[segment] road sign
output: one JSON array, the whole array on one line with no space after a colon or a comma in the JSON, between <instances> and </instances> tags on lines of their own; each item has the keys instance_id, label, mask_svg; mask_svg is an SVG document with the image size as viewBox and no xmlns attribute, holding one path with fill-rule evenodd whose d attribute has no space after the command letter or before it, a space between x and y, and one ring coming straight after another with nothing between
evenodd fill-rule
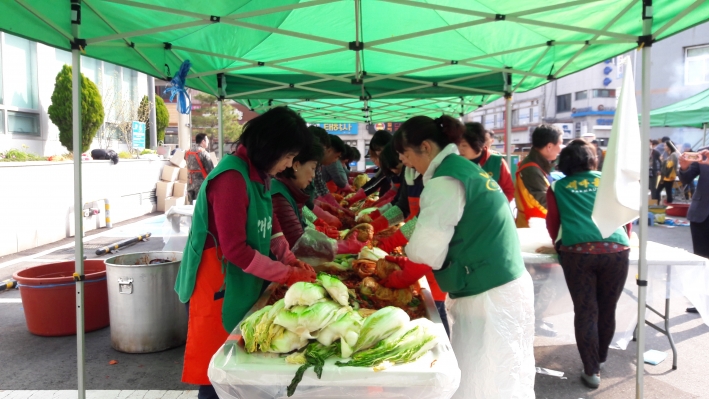
<instances>
[{"instance_id":1,"label":"road sign","mask_svg":"<svg viewBox=\"0 0 709 399\"><path fill-rule=\"evenodd\" d=\"M136 121L132 121L132 147L135 149L145 149L146 139L146 134L145 136L146 128L146 124L142 122Z\"/></svg>"}]
</instances>

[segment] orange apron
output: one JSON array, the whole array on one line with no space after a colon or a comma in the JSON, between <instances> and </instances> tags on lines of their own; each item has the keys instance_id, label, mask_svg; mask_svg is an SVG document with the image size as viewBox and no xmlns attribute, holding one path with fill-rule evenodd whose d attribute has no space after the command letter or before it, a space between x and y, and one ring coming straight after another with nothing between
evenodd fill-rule
<instances>
[{"instance_id":1,"label":"orange apron","mask_svg":"<svg viewBox=\"0 0 709 399\"><path fill-rule=\"evenodd\" d=\"M207 373L208 367L212 357L225 342L230 333L225 330L222 323L222 312L223 296L215 301L215 294L222 290L225 277L222 273L221 251L217 252L217 248L204 249L197 273L194 290L189 303L189 312L187 342L185 350L182 381L189 384L200 385L211 385Z\"/></svg>"},{"instance_id":2,"label":"orange apron","mask_svg":"<svg viewBox=\"0 0 709 399\"><path fill-rule=\"evenodd\" d=\"M525 186L520 174L521 171L529 167L536 167L543 171L536 163L530 162L519 168L516 173L515 197L517 209L516 227L521 228L529 228L529 219L534 218L539 218L546 219L547 209L538 202L529 192ZM551 185L547 180L547 186Z\"/></svg>"}]
</instances>

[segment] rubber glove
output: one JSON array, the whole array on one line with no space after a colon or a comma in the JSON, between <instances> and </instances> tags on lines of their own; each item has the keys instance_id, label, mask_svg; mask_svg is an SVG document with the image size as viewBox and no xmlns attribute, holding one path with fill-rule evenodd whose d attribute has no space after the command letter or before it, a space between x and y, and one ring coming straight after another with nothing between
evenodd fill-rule
<instances>
[{"instance_id":1,"label":"rubber glove","mask_svg":"<svg viewBox=\"0 0 709 399\"><path fill-rule=\"evenodd\" d=\"M349 198L345 199L346 200L348 204L353 204L361 200L366 199L367 195L364 190L360 188L354 195Z\"/></svg>"},{"instance_id":2,"label":"rubber glove","mask_svg":"<svg viewBox=\"0 0 709 399\"><path fill-rule=\"evenodd\" d=\"M319 206L317 205L313 208L313 212L317 216L319 220L321 220L328 225L338 229L342 227L342 223L338 217L328 212Z\"/></svg>"},{"instance_id":3,"label":"rubber glove","mask_svg":"<svg viewBox=\"0 0 709 399\"><path fill-rule=\"evenodd\" d=\"M406 245L408 242L408 240L401 231L402 230L397 230L392 236L384 239L380 241L377 245L377 247L390 254L395 248Z\"/></svg>"},{"instance_id":4,"label":"rubber glove","mask_svg":"<svg viewBox=\"0 0 709 399\"><path fill-rule=\"evenodd\" d=\"M389 227L389 221L386 217L382 216L379 216L370 223L373 227L374 228L374 232L377 233Z\"/></svg>"},{"instance_id":5,"label":"rubber glove","mask_svg":"<svg viewBox=\"0 0 709 399\"><path fill-rule=\"evenodd\" d=\"M415 263L411 261L406 257L402 257L386 256L385 259L390 262L395 263L400 266L402 270L396 271L391 274L387 277L379 282L382 285L388 288L397 289L402 289L408 287L416 282L428 272L432 270L430 267L424 264Z\"/></svg>"},{"instance_id":6,"label":"rubber glove","mask_svg":"<svg viewBox=\"0 0 709 399\"><path fill-rule=\"evenodd\" d=\"M349 185L351 184L347 184L345 187L340 190L343 193L348 194L353 193L356 191Z\"/></svg>"},{"instance_id":7,"label":"rubber glove","mask_svg":"<svg viewBox=\"0 0 709 399\"><path fill-rule=\"evenodd\" d=\"M316 278L316 274L314 271L305 269L304 268L292 266L289 270L285 283L286 285L290 286L297 282L315 282Z\"/></svg>"},{"instance_id":8,"label":"rubber glove","mask_svg":"<svg viewBox=\"0 0 709 399\"><path fill-rule=\"evenodd\" d=\"M306 263L297 259L293 261L288 265L295 267L315 273L313 267Z\"/></svg>"},{"instance_id":9,"label":"rubber glove","mask_svg":"<svg viewBox=\"0 0 709 399\"><path fill-rule=\"evenodd\" d=\"M380 197L378 201L373 204L373 207L375 207L379 208L389 203L393 200L397 193L397 190L391 189L390 188L384 195Z\"/></svg>"},{"instance_id":10,"label":"rubber glove","mask_svg":"<svg viewBox=\"0 0 709 399\"><path fill-rule=\"evenodd\" d=\"M324 234L330 238L337 239L339 239L340 235L338 230L336 228L329 225L323 222L319 219L317 219L314 224L316 231L318 231Z\"/></svg>"},{"instance_id":11,"label":"rubber glove","mask_svg":"<svg viewBox=\"0 0 709 399\"><path fill-rule=\"evenodd\" d=\"M366 244L365 242L361 242L357 239L355 235L352 235L351 237L345 240L337 240L337 254L355 254L359 253Z\"/></svg>"}]
</instances>

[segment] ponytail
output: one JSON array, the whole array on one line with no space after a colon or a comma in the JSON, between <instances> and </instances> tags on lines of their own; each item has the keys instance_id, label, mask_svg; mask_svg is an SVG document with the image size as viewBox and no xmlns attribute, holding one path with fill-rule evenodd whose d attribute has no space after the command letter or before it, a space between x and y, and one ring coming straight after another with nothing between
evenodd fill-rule
<instances>
[{"instance_id":1,"label":"ponytail","mask_svg":"<svg viewBox=\"0 0 709 399\"><path fill-rule=\"evenodd\" d=\"M403 153L406 147L418 148L424 141L429 140L433 142L442 149L450 144L458 144L462 138L465 129L461 123L456 119L447 115L443 115L435 119L425 116L418 116L411 118L402 124L394 138L394 147L397 152Z\"/></svg>"}]
</instances>

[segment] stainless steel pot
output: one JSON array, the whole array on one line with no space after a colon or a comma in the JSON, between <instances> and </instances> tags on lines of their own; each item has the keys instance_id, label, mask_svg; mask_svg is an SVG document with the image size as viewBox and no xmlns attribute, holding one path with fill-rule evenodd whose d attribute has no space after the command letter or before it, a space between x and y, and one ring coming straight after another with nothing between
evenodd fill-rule
<instances>
[{"instance_id":1,"label":"stainless steel pot","mask_svg":"<svg viewBox=\"0 0 709 399\"><path fill-rule=\"evenodd\" d=\"M106 270L111 328L111 346L118 351L130 353L144 353L160 351L179 346L186 342L187 330L187 314L185 306L179 299L174 287L182 257L182 252L148 252L121 255L106 260ZM149 264L150 260L163 259L168 263Z\"/></svg>"}]
</instances>

